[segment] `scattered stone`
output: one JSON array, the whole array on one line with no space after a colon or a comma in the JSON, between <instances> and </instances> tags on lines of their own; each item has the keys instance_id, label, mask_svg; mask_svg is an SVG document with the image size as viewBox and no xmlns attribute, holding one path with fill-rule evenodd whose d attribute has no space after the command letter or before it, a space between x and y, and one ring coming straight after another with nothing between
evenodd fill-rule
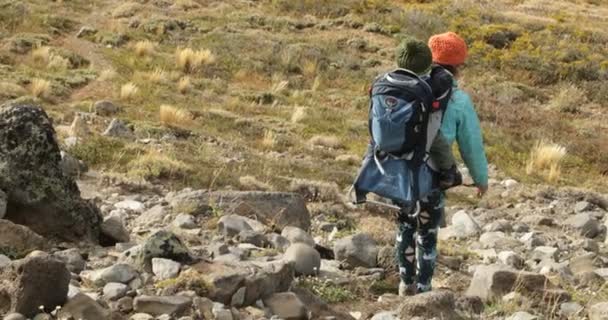
<instances>
[{"instance_id":1,"label":"scattered stone","mask_svg":"<svg viewBox=\"0 0 608 320\"><path fill-rule=\"evenodd\" d=\"M505 188L510 189L511 189L515 187L519 184L516 180L512 179L507 179L501 182L501 183Z\"/></svg>"},{"instance_id":2,"label":"scattered stone","mask_svg":"<svg viewBox=\"0 0 608 320\"><path fill-rule=\"evenodd\" d=\"M237 235L243 231L249 230L253 230L247 222L245 218L237 215L225 215L220 218L217 225L219 231L223 234L228 237L233 237Z\"/></svg>"},{"instance_id":3,"label":"scattered stone","mask_svg":"<svg viewBox=\"0 0 608 320\"><path fill-rule=\"evenodd\" d=\"M276 233L271 233L265 236L272 247L279 250L284 251L290 246L290 241L284 237Z\"/></svg>"},{"instance_id":4,"label":"scattered stone","mask_svg":"<svg viewBox=\"0 0 608 320\"><path fill-rule=\"evenodd\" d=\"M147 239L145 241L136 259L136 264L148 272L152 272L152 258L164 258L176 261L182 263L188 263L192 261L192 257L191 257L188 249L176 235L170 232L163 230L156 232Z\"/></svg>"},{"instance_id":5,"label":"scattered stone","mask_svg":"<svg viewBox=\"0 0 608 320\"><path fill-rule=\"evenodd\" d=\"M535 248L534 249L531 256L532 261L533 260L538 261L548 260L557 261L557 260L559 253L559 249L554 247L544 246L540 246Z\"/></svg>"},{"instance_id":6,"label":"scattered stone","mask_svg":"<svg viewBox=\"0 0 608 320\"><path fill-rule=\"evenodd\" d=\"M574 209L576 213L580 213L589 211L593 209L593 204L589 203L591 202L584 201L580 201L575 204Z\"/></svg>"},{"instance_id":7,"label":"scattered stone","mask_svg":"<svg viewBox=\"0 0 608 320\"><path fill-rule=\"evenodd\" d=\"M156 316L166 314L179 316L186 312L192 304L192 300L190 297L182 296L150 296L142 295L144 296L139 296L134 299L134 311L141 313L145 313Z\"/></svg>"},{"instance_id":8,"label":"scattered stone","mask_svg":"<svg viewBox=\"0 0 608 320\"><path fill-rule=\"evenodd\" d=\"M164 280L174 278L178 275L181 267L180 263L168 259L158 258L152 258L152 270L154 274L158 280Z\"/></svg>"},{"instance_id":9,"label":"scattered stone","mask_svg":"<svg viewBox=\"0 0 608 320\"><path fill-rule=\"evenodd\" d=\"M9 266L0 271L0 312L5 314L11 312L17 312L29 317L33 317L40 311L39 306L44 306L49 310L54 310L55 306L62 306L66 300L70 278L70 274L65 265L48 254L43 256L29 257L14 262Z\"/></svg>"},{"instance_id":10,"label":"scattered stone","mask_svg":"<svg viewBox=\"0 0 608 320\"><path fill-rule=\"evenodd\" d=\"M138 313L134 314L128 319L133 320L154 320L154 317L148 314L144 313ZM209 319L211 319L210 317Z\"/></svg>"},{"instance_id":11,"label":"scattered stone","mask_svg":"<svg viewBox=\"0 0 608 320\"><path fill-rule=\"evenodd\" d=\"M23 256L35 250L43 250L46 246L46 242L42 237L25 226L16 224L8 220L0 219L0 246L6 254L12 253L17 256Z\"/></svg>"},{"instance_id":12,"label":"scattered stone","mask_svg":"<svg viewBox=\"0 0 608 320\"><path fill-rule=\"evenodd\" d=\"M11 259L2 254L0 254L0 270L10 265L11 263Z\"/></svg>"},{"instance_id":13,"label":"scattered stone","mask_svg":"<svg viewBox=\"0 0 608 320\"><path fill-rule=\"evenodd\" d=\"M132 280L138 276L137 271L129 264L120 263L108 267L103 269L91 271L85 271L81 273L81 277L90 281L97 286L101 287L108 283L112 283L113 282L127 284Z\"/></svg>"},{"instance_id":14,"label":"scattered stone","mask_svg":"<svg viewBox=\"0 0 608 320\"><path fill-rule=\"evenodd\" d=\"M9 207L5 219L28 227L40 235L71 241L89 241L96 242L99 237L101 218L99 211L91 202L82 199L76 183L72 178L65 175L61 167L61 154L55 138L55 133L50 119L41 108L29 105L10 105L0 109L0 180L0 190L8 191Z\"/></svg>"},{"instance_id":15,"label":"scattered stone","mask_svg":"<svg viewBox=\"0 0 608 320\"><path fill-rule=\"evenodd\" d=\"M86 262L83 258L78 249L73 248L65 250L56 252L53 255L58 259L64 262L69 271L77 274L84 270Z\"/></svg>"},{"instance_id":16,"label":"scattered stone","mask_svg":"<svg viewBox=\"0 0 608 320\"><path fill-rule=\"evenodd\" d=\"M517 285L521 286L529 292L546 293L548 289L551 289L551 284L544 275L528 272L518 272L512 271L501 265L482 265L476 267L474 275L466 294L469 296L477 296L485 301L489 301L493 299L500 299L504 295L514 290Z\"/></svg>"},{"instance_id":17,"label":"scattered stone","mask_svg":"<svg viewBox=\"0 0 608 320\"><path fill-rule=\"evenodd\" d=\"M82 173L86 171L86 165L80 161L69 154L63 151L60 152L61 157L61 161L60 165L64 174L72 178L78 178Z\"/></svg>"},{"instance_id":18,"label":"scattered stone","mask_svg":"<svg viewBox=\"0 0 608 320\"><path fill-rule=\"evenodd\" d=\"M308 245L304 243L295 243L290 246L286 251L284 257L285 261L293 262L295 266L296 273L302 275L315 275L319 272L321 264L321 258L319 253L315 249Z\"/></svg>"},{"instance_id":19,"label":"scattered stone","mask_svg":"<svg viewBox=\"0 0 608 320\"><path fill-rule=\"evenodd\" d=\"M399 320L398 316L397 316L396 312L392 311L383 311L381 312L376 314L370 319L373 320Z\"/></svg>"},{"instance_id":20,"label":"scattered stone","mask_svg":"<svg viewBox=\"0 0 608 320\"><path fill-rule=\"evenodd\" d=\"M581 247L586 251L596 253L598 253L600 249L598 243L595 241L591 239L584 239Z\"/></svg>"},{"instance_id":21,"label":"scattered stone","mask_svg":"<svg viewBox=\"0 0 608 320\"><path fill-rule=\"evenodd\" d=\"M135 219L134 224L142 228L146 228L154 225L155 224L161 223L167 214L167 210L162 205L157 205L145 211Z\"/></svg>"},{"instance_id":22,"label":"scattered stone","mask_svg":"<svg viewBox=\"0 0 608 320\"><path fill-rule=\"evenodd\" d=\"M5 316L4 316L3 320L27 320L27 318L21 314L19 313L11 313Z\"/></svg>"},{"instance_id":23,"label":"scattered stone","mask_svg":"<svg viewBox=\"0 0 608 320\"><path fill-rule=\"evenodd\" d=\"M334 253L337 260L345 262L352 267L362 267L371 268L376 267L377 263L378 248L375 241L368 234L358 234L356 235L350 236L337 240L334 245Z\"/></svg>"},{"instance_id":24,"label":"scattered stone","mask_svg":"<svg viewBox=\"0 0 608 320\"><path fill-rule=\"evenodd\" d=\"M119 112L119 108L115 104L110 101L106 100L102 100L94 103L93 107L95 114L99 115L100 116L110 116L114 115Z\"/></svg>"},{"instance_id":25,"label":"scattered stone","mask_svg":"<svg viewBox=\"0 0 608 320\"><path fill-rule=\"evenodd\" d=\"M607 320L608 318L608 302L601 302L603 303L599 303L595 304L589 308L588 312L589 320Z\"/></svg>"},{"instance_id":26,"label":"scattered stone","mask_svg":"<svg viewBox=\"0 0 608 320\"><path fill-rule=\"evenodd\" d=\"M124 284L120 283L111 282L106 284L103 289L103 297L109 300L116 300L123 297L127 293L128 289L128 286Z\"/></svg>"},{"instance_id":27,"label":"scattered stone","mask_svg":"<svg viewBox=\"0 0 608 320\"><path fill-rule=\"evenodd\" d=\"M514 313L514 314L507 318L507 320L536 320L539 318L535 316L528 313L529 312L522 311L521 311Z\"/></svg>"},{"instance_id":28,"label":"scattered stone","mask_svg":"<svg viewBox=\"0 0 608 320\"><path fill-rule=\"evenodd\" d=\"M289 320L308 320L308 311L305 305L300 300L297 295L292 292L285 292L283 293L276 293L268 297L263 299L264 304L270 309L271 313L282 319Z\"/></svg>"},{"instance_id":29,"label":"scattered stone","mask_svg":"<svg viewBox=\"0 0 608 320\"><path fill-rule=\"evenodd\" d=\"M452 218L452 227L456 229L456 233L462 237L468 237L476 235L480 233L481 229L476 221L466 212L466 211L462 210L455 213Z\"/></svg>"},{"instance_id":30,"label":"scattered stone","mask_svg":"<svg viewBox=\"0 0 608 320\"><path fill-rule=\"evenodd\" d=\"M254 247L262 248L267 246L267 241L266 237L262 234L253 230L244 230L239 233L238 237L239 241L243 244L250 244L256 246Z\"/></svg>"},{"instance_id":31,"label":"scattered stone","mask_svg":"<svg viewBox=\"0 0 608 320\"><path fill-rule=\"evenodd\" d=\"M131 200L127 199L129 200L124 200L116 203L115 202L114 207L118 209L122 209L138 213L144 212L142 211L145 210L145 206L142 202L134 200Z\"/></svg>"},{"instance_id":32,"label":"scattered stone","mask_svg":"<svg viewBox=\"0 0 608 320\"><path fill-rule=\"evenodd\" d=\"M601 229L598 221L593 218L590 214L586 213L580 213L566 220L565 224L576 230L579 234L588 238L594 238L600 233Z\"/></svg>"},{"instance_id":33,"label":"scattered stone","mask_svg":"<svg viewBox=\"0 0 608 320\"><path fill-rule=\"evenodd\" d=\"M186 229L194 229L198 227L198 226L195 219L192 215L188 214L181 214L177 215L172 224L179 228Z\"/></svg>"},{"instance_id":34,"label":"scattered stone","mask_svg":"<svg viewBox=\"0 0 608 320\"><path fill-rule=\"evenodd\" d=\"M505 265L513 267L517 269L521 269L524 267L525 261L516 253L512 251L503 251L499 253L498 254L498 260Z\"/></svg>"},{"instance_id":35,"label":"scattered stone","mask_svg":"<svg viewBox=\"0 0 608 320\"><path fill-rule=\"evenodd\" d=\"M507 236L502 232L485 232L480 236L479 241L483 247L488 249L495 248L508 248L515 247L520 245L518 241Z\"/></svg>"},{"instance_id":36,"label":"scattered stone","mask_svg":"<svg viewBox=\"0 0 608 320\"><path fill-rule=\"evenodd\" d=\"M564 317L569 319L577 317L581 315L584 308L583 306L576 302L565 302L567 303L562 303L560 306L559 314Z\"/></svg>"},{"instance_id":37,"label":"scattered stone","mask_svg":"<svg viewBox=\"0 0 608 320\"><path fill-rule=\"evenodd\" d=\"M128 139L130 140L135 138L133 131L122 121L118 119L114 118L102 135L106 136L120 138Z\"/></svg>"},{"instance_id":38,"label":"scattered stone","mask_svg":"<svg viewBox=\"0 0 608 320\"><path fill-rule=\"evenodd\" d=\"M415 295L404 300L403 301L399 308L399 315L401 319L411 319L414 317L421 317L425 319L428 319L436 317L442 319L448 320L455 319L460 319L458 315L454 312L455 306L455 301L453 293L446 291L437 290Z\"/></svg>"},{"instance_id":39,"label":"scattered stone","mask_svg":"<svg viewBox=\"0 0 608 320\"><path fill-rule=\"evenodd\" d=\"M247 288L246 287L242 287L237 290L233 296L232 296L230 305L234 307L240 307L244 304L246 296L246 292Z\"/></svg>"},{"instance_id":40,"label":"scattered stone","mask_svg":"<svg viewBox=\"0 0 608 320\"><path fill-rule=\"evenodd\" d=\"M101 225L101 231L102 235L108 239L107 241L111 246L118 242L129 242L130 240L129 232L125 228L121 218L115 215L110 215L104 219ZM102 240L102 246L104 243Z\"/></svg>"},{"instance_id":41,"label":"scattered stone","mask_svg":"<svg viewBox=\"0 0 608 320\"><path fill-rule=\"evenodd\" d=\"M299 243L303 243L309 246L314 247L315 243L314 239L305 231L297 227L287 226L282 231L281 235L291 242L291 244Z\"/></svg>"}]
</instances>

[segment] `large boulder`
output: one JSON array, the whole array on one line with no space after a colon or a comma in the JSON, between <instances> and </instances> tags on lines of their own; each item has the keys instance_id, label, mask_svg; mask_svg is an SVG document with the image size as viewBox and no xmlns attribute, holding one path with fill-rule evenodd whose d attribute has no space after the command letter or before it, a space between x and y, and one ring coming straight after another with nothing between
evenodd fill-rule
<instances>
[{"instance_id":1,"label":"large boulder","mask_svg":"<svg viewBox=\"0 0 608 320\"><path fill-rule=\"evenodd\" d=\"M11 312L17 312L29 317L33 317L40 312L39 306L43 306L47 310L54 310L56 306L62 306L66 300L68 292L68 288L70 280L70 273L64 264L48 255L40 255L13 262L10 266L3 269L0 275L0 314L7 314Z\"/></svg>"},{"instance_id":2,"label":"large boulder","mask_svg":"<svg viewBox=\"0 0 608 320\"><path fill-rule=\"evenodd\" d=\"M375 241L369 235L361 233L343 238L336 241L334 245L334 252L336 260L345 262L352 267L360 267L371 268L376 267L377 263L378 248Z\"/></svg>"},{"instance_id":3,"label":"large boulder","mask_svg":"<svg viewBox=\"0 0 608 320\"><path fill-rule=\"evenodd\" d=\"M15 224L7 220L0 219L0 253L16 256L23 256L34 250L41 250L45 248L46 244L45 239L25 226Z\"/></svg>"},{"instance_id":4,"label":"large boulder","mask_svg":"<svg viewBox=\"0 0 608 320\"><path fill-rule=\"evenodd\" d=\"M453 293L446 291L437 290L416 295L404 300L404 301L399 308L400 319L411 319L415 317L421 317L425 319L430 319L435 317L448 320L455 319L461 319L455 311L455 299Z\"/></svg>"},{"instance_id":5,"label":"large boulder","mask_svg":"<svg viewBox=\"0 0 608 320\"><path fill-rule=\"evenodd\" d=\"M98 240L101 218L98 208L90 202L82 199L78 188L73 178L66 176L62 170L60 150L55 139L55 132L48 116L41 108L29 105L9 105L0 108L0 169L0 189L7 194L7 206L5 218L19 224L25 225L41 235L72 241L90 240L95 242Z\"/></svg>"},{"instance_id":6,"label":"large boulder","mask_svg":"<svg viewBox=\"0 0 608 320\"><path fill-rule=\"evenodd\" d=\"M506 294L516 290L530 296L542 296L554 287L544 275L530 272L520 271L514 271L502 265L494 265L482 266L477 266L472 280L466 294L469 296L476 296L485 301L491 301L495 299L499 299Z\"/></svg>"},{"instance_id":7,"label":"large boulder","mask_svg":"<svg viewBox=\"0 0 608 320\"><path fill-rule=\"evenodd\" d=\"M271 313L282 319L289 320L308 320L308 311L303 302L299 299L297 295L292 292L284 292L282 293L276 293L267 297L263 300L264 304L269 308Z\"/></svg>"},{"instance_id":8,"label":"large boulder","mask_svg":"<svg viewBox=\"0 0 608 320\"><path fill-rule=\"evenodd\" d=\"M304 243L295 243L290 246L286 251L284 255L284 260L295 263L295 270L298 275L304 275L309 276L318 274L321 264L321 257L319 253L312 247Z\"/></svg>"},{"instance_id":9,"label":"large boulder","mask_svg":"<svg viewBox=\"0 0 608 320\"><path fill-rule=\"evenodd\" d=\"M139 312L157 316L164 315L180 315L186 312L192 304L192 300L190 297L182 296L147 296L139 296L134 299L134 310Z\"/></svg>"},{"instance_id":10,"label":"large boulder","mask_svg":"<svg viewBox=\"0 0 608 320\"><path fill-rule=\"evenodd\" d=\"M281 229L287 226L294 226L305 230L309 230L311 225L310 216L304 200L300 195L293 193L265 192L251 191L233 191L213 192L211 193L200 190L185 190L178 193L172 194L166 197L174 208L187 208L195 213L201 213L210 210L212 206L217 206L224 212L231 214L240 215L258 220L266 225L275 227Z\"/></svg>"}]
</instances>

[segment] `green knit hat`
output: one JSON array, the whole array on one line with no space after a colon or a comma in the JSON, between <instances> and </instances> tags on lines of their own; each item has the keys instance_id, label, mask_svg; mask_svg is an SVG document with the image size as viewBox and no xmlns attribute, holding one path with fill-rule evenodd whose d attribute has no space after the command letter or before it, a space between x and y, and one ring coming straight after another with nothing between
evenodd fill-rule
<instances>
[{"instance_id":1,"label":"green knit hat","mask_svg":"<svg viewBox=\"0 0 608 320\"><path fill-rule=\"evenodd\" d=\"M396 59L398 67L412 71L420 75L424 75L430 71L432 63L432 52L426 43L413 38L405 38L396 49Z\"/></svg>"}]
</instances>

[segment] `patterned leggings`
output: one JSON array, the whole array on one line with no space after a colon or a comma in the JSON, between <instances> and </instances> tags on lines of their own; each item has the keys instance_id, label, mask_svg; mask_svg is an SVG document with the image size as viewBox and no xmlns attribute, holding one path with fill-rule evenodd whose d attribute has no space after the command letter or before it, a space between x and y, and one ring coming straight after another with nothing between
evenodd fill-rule
<instances>
[{"instance_id":1,"label":"patterned leggings","mask_svg":"<svg viewBox=\"0 0 608 320\"><path fill-rule=\"evenodd\" d=\"M437 255L437 233L439 224L444 211L441 199L433 202L435 204L421 203L421 211L417 218L411 218L403 212L399 215L398 222L399 226L396 241L396 255L399 267L400 278L407 286L415 283L419 292L430 291Z\"/></svg>"}]
</instances>

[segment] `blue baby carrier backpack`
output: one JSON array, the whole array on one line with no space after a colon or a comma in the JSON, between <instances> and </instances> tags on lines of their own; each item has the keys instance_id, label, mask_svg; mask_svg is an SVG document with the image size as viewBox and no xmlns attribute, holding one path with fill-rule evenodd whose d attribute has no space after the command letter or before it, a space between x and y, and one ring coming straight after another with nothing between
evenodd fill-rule
<instances>
[{"instance_id":1,"label":"blue baby carrier backpack","mask_svg":"<svg viewBox=\"0 0 608 320\"><path fill-rule=\"evenodd\" d=\"M359 204L367 202L367 194L372 193L392 201L395 208L411 207L437 190L434 166L428 155L432 143L439 131L443 114L451 92L451 74L449 86L439 91L431 87L432 79L442 79L446 82L446 70L438 66L433 68L430 76L420 77L407 69L397 69L379 76L373 83L370 92L369 129L371 140L367 153L351 190L355 195L354 203Z\"/></svg>"}]
</instances>

